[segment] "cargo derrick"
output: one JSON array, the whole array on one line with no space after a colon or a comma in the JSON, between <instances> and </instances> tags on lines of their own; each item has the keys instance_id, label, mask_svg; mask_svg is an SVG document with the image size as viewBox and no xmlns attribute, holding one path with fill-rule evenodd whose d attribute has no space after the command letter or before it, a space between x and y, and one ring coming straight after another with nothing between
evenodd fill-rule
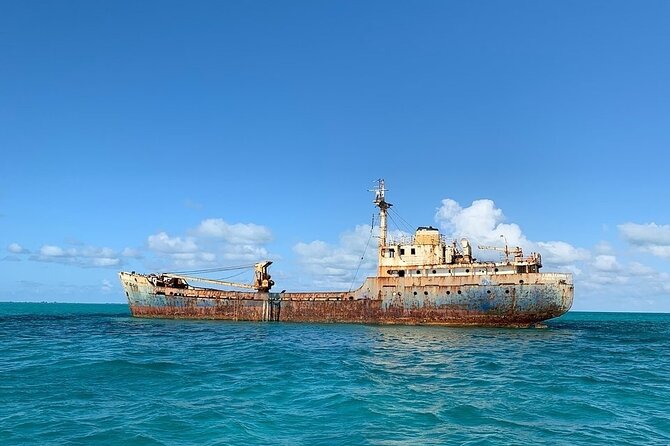
<instances>
[{"instance_id":1,"label":"cargo derrick","mask_svg":"<svg viewBox=\"0 0 670 446\"><path fill-rule=\"evenodd\" d=\"M499 262L479 261L473 257L471 245L467 239L447 241L435 227L418 227L412 237L391 240L387 233L387 211L392 205L386 201L384 180L379 180L374 201L379 210L378 270L376 276L368 277L357 290L325 292L270 292L274 283L268 273L269 261L255 264L254 284L245 284L173 274L149 275L121 272L120 276L133 315L141 317L198 318L259 321L324 322L501 326L529 326L565 313L572 305L574 291L571 273L540 273L541 257L537 252L524 257L520 247L478 247L504 252L504 259ZM234 291L192 286L195 281L255 290L251 291Z\"/></svg>"}]
</instances>

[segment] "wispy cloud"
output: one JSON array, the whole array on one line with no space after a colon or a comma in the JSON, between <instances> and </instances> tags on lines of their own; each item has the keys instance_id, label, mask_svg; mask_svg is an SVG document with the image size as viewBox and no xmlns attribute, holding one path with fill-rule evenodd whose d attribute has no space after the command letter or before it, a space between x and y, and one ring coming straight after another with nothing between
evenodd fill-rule
<instances>
[{"instance_id":1,"label":"wispy cloud","mask_svg":"<svg viewBox=\"0 0 670 446\"><path fill-rule=\"evenodd\" d=\"M125 248L121 251L121 256L128 258L134 259L138 259L143 258L143 254L142 253L139 249L133 248L127 248L129 247Z\"/></svg>"},{"instance_id":2,"label":"wispy cloud","mask_svg":"<svg viewBox=\"0 0 670 446\"><path fill-rule=\"evenodd\" d=\"M24 254L30 252L18 243L12 243L7 246L7 251L13 254Z\"/></svg>"},{"instance_id":3,"label":"wispy cloud","mask_svg":"<svg viewBox=\"0 0 670 446\"><path fill-rule=\"evenodd\" d=\"M240 223L230 224L219 218L217 219L207 219L202 221L192 233L195 236L201 238L208 238L222 240L233 245L255 245L267 243L273 239L270 231L267 227L251 223Z\"/></svg>"},{"instance_id":4,"label":"wispy cloud","mask_svg":"<svg viewBox=\"0 0 670 446\"><path fill-rule=\"evenodd\" d=\"M64 247L53 245L43 245L38 252L30 257L32 261L49 262L74 265L82 267L95 267L99 268L114 267L119 267L122 263L120 253L110 248L90 246Z\"/></svg>"},{"instance_id":5,"label":"wispy cloud","mask_svg":"<svg viewBox=\"0 0 670 446\"><path fill-rule=\"evenodd\" d=\"M198 247L193 237L180 238L182 237L171 237L165 232L161 232L154 235L150 235L147 240L148 248L153 251L166 254L187 253L193 253L198 251Z\"/></svg>"},{"instance_id":6,"label":"wispy cloud","mask_svg":"<svg viewBox=\"0 0 670 446\"><path fill-rule=\"evenodd\" d=\"M183 204L187 208L194 210L200 210L204 207L201 203L194 201L190 199L186 199Z\"/></svg>"},{"instance_id":7,"label":"wispy cloud","mask_svg":"<svg viewBox=\"0 0 670 446\"><path fill-rule=\"evenodd\" d=\"M622 238L631 245L640 250L659 257L670 259L670 225L657 225L656 223L638 224L629 222L622 224L617 227Z\"/></svg>"},{"instance_id":8,"label":"wispy cloud","mask_svg":"<svg viewBox=\"0 0 670 446\"><path fill-rule=\"evenodd\" d=\"M110 281L106 279L103 279L101 284L101 288L100 288L103 293L109 293L113 291L114 287Z\"/></svg>"},{"instance_id":9,"label":"wispy cloud","mask_svg":"<svg viewBox=\"0 0 670 446\"><path fill-rule=\"evenodd\" d=\"M99 247L87 245L77 241L76 246L63 246L48 244L42 245L39 249L34 252L24 247L18 243L12 243L6 248L11 254L1 260L8 261L19 261L27 259L38 262L50 262L89 268L100 268L117 267L122 264L122 254L108 247Z\"/></svg>"}]
</instances>

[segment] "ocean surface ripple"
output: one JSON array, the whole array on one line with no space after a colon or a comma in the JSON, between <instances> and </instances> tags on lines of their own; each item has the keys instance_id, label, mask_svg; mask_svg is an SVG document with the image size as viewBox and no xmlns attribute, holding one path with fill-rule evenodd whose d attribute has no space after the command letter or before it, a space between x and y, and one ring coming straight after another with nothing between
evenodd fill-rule
<instances>
[{"instance_id":1,"label":"ocean surface ripple","mask_svg":"<svg viewBox=\"0 0 670 446\"><path fill-rule=\"evenodd\" d=\"M549 323L546 329L502 329L155 320L131 318L124 305L15 304L0 303L0 444L249 445L398 445L619 444L670 445L670 314L572 313Z\"/></svg>"}]
</instances>

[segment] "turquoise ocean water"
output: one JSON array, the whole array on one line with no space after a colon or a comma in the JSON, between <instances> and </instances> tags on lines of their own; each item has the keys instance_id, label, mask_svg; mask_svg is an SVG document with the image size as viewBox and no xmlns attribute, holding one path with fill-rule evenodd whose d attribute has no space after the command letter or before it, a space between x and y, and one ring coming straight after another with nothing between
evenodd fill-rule
<instances>
[{"instance_id":1,"label":"turquoise ocean water","mask_svg":"<svg viewBox=\"0 0 670 446\"><path fill-rule=\"evenodd\" d=\"M670 314L571 313L548 323L547 329L499 329L153 320L131 318L125 305L31 304L0 303L0 444L59 444L350 445L467 444L471 445L580 444L670 444Z\"/></svg>"}]
</instances>

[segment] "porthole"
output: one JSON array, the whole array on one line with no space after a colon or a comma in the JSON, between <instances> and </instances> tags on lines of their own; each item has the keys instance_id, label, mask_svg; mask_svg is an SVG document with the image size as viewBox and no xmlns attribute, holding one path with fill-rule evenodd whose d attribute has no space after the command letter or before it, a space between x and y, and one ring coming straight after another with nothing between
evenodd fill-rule
<instances>
[{"instance_id":1,"label":"porthole","mask_svg":"<svg viewBox=\"0 0 670 446\"><path fill-rule=\"evenodd\" d=\"M416 296L417 294L416 290L415 292L414 290L413 295Z\"/></svg>"},{"instance_id":2,"label":"porthole","mask_svg":"<svg viewBox=\"0 0 670 446\"><path fill-rule=\"evenodd\" d=\"M495 272L499 272L499 269L497 268L494 269Z\"/></svg>"},{"instance_id":3,"label":"porthole","mask_svg":"<svg viewBox=\"0 0 670 446\"><path fill-rule=\"evenodd\" d=\"M421 271L419 270L416 271L417 274L421 274Z\"/></svg>"},{"instance_id":4,"label":"porthole","mask_svg":"<svg viewBox=\"0 0 670 446\"><path fill-rule=\"evenodd\" d=\"M446 294L449 295L452 293L450 291L446 291Z\"/></svg>"},{"instance_id":5,"label":"porthole","mask_svg":"<svg viewBox=\"0 0 670 446\"><path fill-rule=\"evenodd\" d=\"M433 274L436 274L437 271L434 269L432 271Z\"/></svg>"},{"instance_id":6,"label":"porthole","mask_svg":"<svg viewBox=\"0 0 670 446\"><path fill-rule=\"evenodd\" d=\"M459 294L462 294L461 290L459 290L458 289L457 294L461 295Z\"/></svg>"},{"instance_id":7,"label":"porthole","mask_svg":"<svg viewBox=\"0 0 670 446\"><path fill-rule=\"evenodd\" d=\"M354 297L353 296L349 296L349 299L350 301L354 299Z\"/></svg>"},{"instance_id":8,"label":"porthole","mask_svg":"<svg viewBox=\"0 0 670 446\"><path fill-rule=\"evenodd\" d=\"M465 272L468 273L471 271L468 269L466 269Z\"/></svg>"},{"instance_id":9,"label":"porthole","mask_svg":"<svg viewBox=\"0 0 670 446\"><path fill-rule=\"evenodd\" d=\"M510 290L509 292L509 289L506 289L505 292L507 294L509 294Z\"/></svg>"},{"instance_id":10,"label":"porthole","mask_svg":"<svg viewBox=\"0 0 670 446\"><path fill-rule=\"evenodd\" d=\"M524 281L523 280L519 280L520 285L521 284L524 284Z\"/></svg>"},{"instance_id":11,"label":"porthole","mask_svg":"<svg viewBox=\"0 0 670 446\"><path fill-rule=\"evenodd\" d=\"M487 290L487 294L491 294L491 290Z\"/></svg>"},{"instance_id":12,"label":"porthole","mask_svg":"<svg viewBox=\"0 0 670 446\"><path fill-rule=\"evenodd\" d=\"M427 296L428 296L428 292L426 291L424 291L424 295Z\"/></svg>"},{"instance_id":13,"label":"porthole","mask_svg":"<svg viewBox=\"0 0 670 446\"><path fill-rule=\"evenodd\" d=\"M398 292L397 295L400 296L403 294L400 292Z\"/></svg>"}]
</instances>

